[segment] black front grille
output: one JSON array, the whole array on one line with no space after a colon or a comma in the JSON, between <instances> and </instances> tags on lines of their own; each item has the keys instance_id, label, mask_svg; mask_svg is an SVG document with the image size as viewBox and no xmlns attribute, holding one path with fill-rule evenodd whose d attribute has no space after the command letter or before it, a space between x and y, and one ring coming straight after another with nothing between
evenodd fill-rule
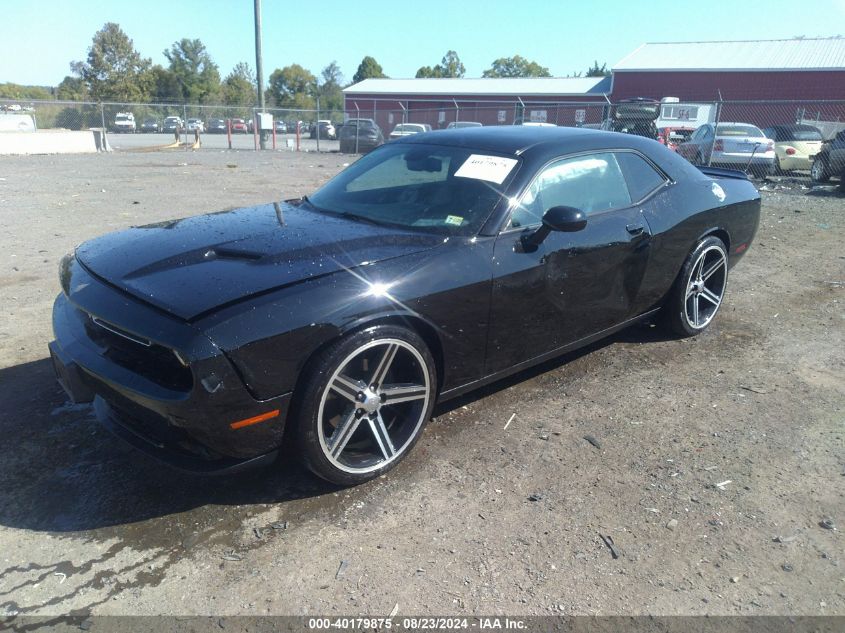
<instances>
[{"instance_id":1,"label":"black front grille","mask_svg":"<svg viewBox=\"0 0 845 633\"><path fill-rule=\"evenodd\" d=\"M112 419L139 438L159 449L163 449L186 457L199 458L205 460L218 460L221 456L194 439L188 432L172 423L166 418L129 400L108 388L104 388L102 395L115 415Z\"/></svg>"},{"instance_id":2,"label":"black front grille","mask_svg":"<svg viewBox=\"0 0 845 633\"><path fill-rule=\"evenodd\" d=\"M193 385L193 377L189 368L181 364L171 349L158 345L108 322L103 321L81 311L86 334L102 351L102 355L114 363L139 375L162 387L176 391L190 391Z\"/></svg>"}]
</instances>

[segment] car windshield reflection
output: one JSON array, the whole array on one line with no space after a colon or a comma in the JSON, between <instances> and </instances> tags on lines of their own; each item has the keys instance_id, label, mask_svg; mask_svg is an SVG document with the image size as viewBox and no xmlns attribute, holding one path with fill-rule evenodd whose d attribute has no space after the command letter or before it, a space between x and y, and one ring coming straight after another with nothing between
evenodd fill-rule
<instances>
[{"instance_id":1,"label":"car windshield reflection","mask_svg":"<svg viewBox=\"0 0 845 633\"><path fill-rule=\"evenodd\" d=\"M362 158L311 196L307 202L317 210L355 219L405 228L454 234L475 232L481 227L499 201L505 188L516 169L518 161L512 157L476 155L464 148L413 143L388 145Z\"/></svg>"}]
</instances>

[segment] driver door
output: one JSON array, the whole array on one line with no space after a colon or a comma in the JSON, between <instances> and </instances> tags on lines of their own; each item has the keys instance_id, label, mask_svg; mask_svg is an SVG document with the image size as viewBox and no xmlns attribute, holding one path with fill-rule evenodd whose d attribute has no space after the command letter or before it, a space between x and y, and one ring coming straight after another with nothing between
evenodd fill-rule
<instances>
[{"instance_id":1,"label":"driver door","mask_svg":"<svg viewBox=\"0 0 845 633\"><path fill-rule=\"evenodd\" d=\"M638 291L645 272L651 240L650 230L639 205L632 204L630 191L614 152L598 152L555 160L542 170L515 205L510 222L497 238L494 253L491 323L485 372L489 375L537 357L621 323L632 316ZM555 206L571 206L582 210L587 218L586 227L576 233L552 232L533 252L522 247L521 237L535 232L545 211Z\"/></svg>"}]
</instances>

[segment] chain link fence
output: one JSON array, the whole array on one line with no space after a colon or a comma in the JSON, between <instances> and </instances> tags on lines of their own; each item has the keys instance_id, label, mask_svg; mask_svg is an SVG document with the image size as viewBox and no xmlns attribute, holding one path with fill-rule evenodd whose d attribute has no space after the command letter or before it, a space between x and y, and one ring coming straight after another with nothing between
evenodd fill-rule
<instances>
[{"instance_id":1,"label":"chain link fence","mask_svg":"<svg viewBox=\"0 0 845 633\"><path fill-rule=\"evenodd\" d=\"M596 128L642 133L644 129L628 128L615 117L614 105L606 101L574 102L526 102L519 98L499 101L401 101L386 99L349 100L345 110L266 108L265 131L261 131L261 112L253 106L119 103L94 103L67 101L0 101L0 130L12 131L105 129L109 148L116 151L138 151L220 149L362 153L394 137L425 131L467 126L532 125ZM817 154L824 158L831 144L822 145L845 130L845 101L713 100L709 99L662 100L658 118L647 126L647 133L694 163L749 169L759 175L772 173L809 175ZM834 158L825 167L835 177L842 170Z\"/></svg>"}]
</instances>

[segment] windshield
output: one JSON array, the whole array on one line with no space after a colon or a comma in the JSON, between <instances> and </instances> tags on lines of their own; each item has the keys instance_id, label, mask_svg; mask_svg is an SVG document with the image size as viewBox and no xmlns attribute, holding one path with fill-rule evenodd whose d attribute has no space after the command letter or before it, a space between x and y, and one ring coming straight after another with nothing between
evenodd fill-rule
<instances>
[{"instance_id":1,"label":"windshield","mask_svg":"<svg viewBox=\"0 0 845 633\"><path fill-rule=\"evenodd\" d=\"M360 159L311 196L308 202L319 211L358 217L370 222L449 234L470 234L478 231L492 211L516 169L519 159L489 154L475 154L467 148L419 144L388 144Z\"/></svg>"},{"instance_id":2,"label":"windshield","mask_svg":"<svg viewBox=\"0 0 845 633\"><path fill-rule=\"evenodd\" d=\"M732 136L755 137L759 138L764 136L760 129L751 125L718 125L716 135L719 136Z\"/></svg>"}]
</instances>

